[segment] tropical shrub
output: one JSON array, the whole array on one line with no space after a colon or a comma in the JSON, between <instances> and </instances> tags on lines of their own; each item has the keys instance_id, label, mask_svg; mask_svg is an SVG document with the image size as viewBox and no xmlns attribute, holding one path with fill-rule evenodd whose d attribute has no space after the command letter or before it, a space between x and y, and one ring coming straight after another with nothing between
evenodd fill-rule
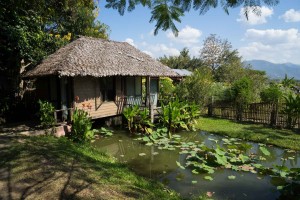
<instances>
[{"instance_id":1,"label":"tropical shrub","mask_svg":"<svg viewBox=\"0 0 300 200\"><path fill-rule=\"evenodd\" d=\"M248 104L252 102L254 97L253 94L253 81L250 79L246 77L244 77L234 82L232 86L229 91L229 95L232 101L234 102L237 109L237 120L242 121L243 116L242 115L243 111Z\"/></svg>"},{"instance_id":2,"label":"tropical shrub","mask_svg":"<svg viewBox=\"0 0 300 200\"><path fill-rule=\"evenodd\" d=\"M163 102L164 100L164 103L172 98L174 93L175 87L173 84L173 80L171 78L167 77L163 77L159 79L159 97Z\"/></svg>"},{"instance_id":3,"label":"tropical shrub","mask_svg":"<svg viewBox=\"0 0 300 200\"><path fill-rule=\"evenodd\" d=\"M151 132L151 128L153 125L150 118L148 109L145 109L141 110L138 105L133 105L135 106L131 106L124 108L123 113L123 114L127 121L127 127L131 134L138 132L142 133L146 133L150 134Z\"/></svg>"},{"instance_id":4,"label":"tropical shrub","mask_svg":"<svg viewBox=\"0 0 300 200\"><path fill-rule=\"evenodd\" d=\"M178 98L182 101L194 102L198 104L199 105L204 105L208 104L210 99L211 99L210 90L211 92L211 86L213 82L213 77L210 71L203 69L202 71L198 70L195 70L191 76L187 77L176 87L175 92Z\"/></svg>"},{"instance_id":5,"label":"tropical shrub","mask_svg":"<svg viewBox=\"0 0 300 200\"><path fill-rule=\"evenodd\" d=\"M92 130L92 123L91 119L86 111L79 109L76 108L72 116L72 129L69 138L75 142L77 142L82 143L91 141L94 137L94 130Z\"/></svg>"},{"instance_id":6,"label":"tropical shrub","mask_svg":"<svg viewBox=\"0 0 300 200\"><path fill-rule=\"evenodd\" d=\"M186 102L182 102L177 98L174 100L164 105L163 103L160 115L160 123L161 121L163 127L166 127L170 138L172 137L172 132L176 131L179 128L183 128L187 130L195 130L194 124L194 120L200 116L200 108L195 103L191 104L189 104Z\"/></svg>"},{"instance_id":7,"label":"tropical shrub","mask_svg":"<svg viewBox=\"0 0 300 200\"><path fill-rule=\"evenodd\" d=\"M40 100L38 102L40 108L39 111L39 116L41 124L44 128L48 128L49 127L54 126L55 122L54 114L55 110L54 106L49 102Z\"/></svg>"},{"instance_id":8,"label":"tropical shrub","mask_svg":"<svg viewBox=\"0 0 300 200\"><path fill-rule=\"evenodd\" d=\"M276 84L271 84L270 86L262 91L260 95L261 96L261 100L264 102L271 103L279 103L281 100L283 96L283 93L280 87Z\"/></svg>"},{"instance_id":9,"label":"tropical shrub","mask_svg":"<svg viewBox=\"0 0 300 200\"><path fill-rule=\"evenodd\" d=\"M137 105L133 105L135 106L131 106L124 108L123 113L123 114L127 121L127 127L130 132L130 133L134 133L136 129L134 122L135 115L136 116L137 116L139 112L139 106Z\"/></svg>"},{"instance_id":10,"label":"tropical shrub","mask_svg":"<svg viewBox=\"0 0 300 200\"><path fill-rule=\"evenodd\" d=\"M293 94L289 94L289 95L285 97L285 100L286 106L283 111L286 115L287 113L287 126L288 128L292 128L295 126L297 118L300 117L300 96L298 95Z\"/></svg>"}]
</instances>

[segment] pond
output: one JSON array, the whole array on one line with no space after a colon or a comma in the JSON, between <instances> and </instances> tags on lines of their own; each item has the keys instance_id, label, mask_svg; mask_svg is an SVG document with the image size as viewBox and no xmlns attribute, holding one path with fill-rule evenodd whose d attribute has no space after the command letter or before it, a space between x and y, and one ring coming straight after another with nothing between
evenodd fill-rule
<instances>
[{"instance_id":1,"label":"pond","mask_svg":"<svg viewBox=\"0 0 300 200\"><path fill-rule=\"evenodd\" d=\"M129 167L138 174L161 182L170 188L180 193L182 197L190 198L189 197L202 195L208 192L214 192L213 197L217 199L253 199L258 200L277 199L281 194L277 187L284 184L284 180L280 178L267 175L263 175L259 173L246 172L223 168L217 170L210 176L214 179L211 181L203 179L208 173L193 174L190 168L183 169L177 164L185 166L187 154L179 154L180 149L172 150L163 150L159 149L155 146L148 146L129 136L127 132L120 131L110 137L97 139L94 144L97 148L115 157L121 162L128 164ZM292 168L300 167L299 159L300 155L298 152L284 150L276 147L266 146L265 148L271 153L270 156L264 156L266 160L260 160L259 163L267 167L271 167L274 165L283 165ZM216 140L221 147L224 142L224 137L211 134L202 131L200 132L180 132L181 141L190 142L197 144L203 143L209 147L216 147ZM247 151L247 155L255 154L258 156L263 156L262 152L259 151L260 145L256 143L246 142L252 145L251 149ZM240 140L239 143L247 143ZM230 175L234 180L229 179Z\"/></svg>"}]
</instances>

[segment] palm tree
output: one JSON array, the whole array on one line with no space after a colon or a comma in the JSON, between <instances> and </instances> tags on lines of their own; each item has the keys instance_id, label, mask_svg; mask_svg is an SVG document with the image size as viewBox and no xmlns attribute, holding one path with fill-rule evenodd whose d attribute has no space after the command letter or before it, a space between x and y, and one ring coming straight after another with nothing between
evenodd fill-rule
<instances>
[{"instance_id":1,"label":"palm tree","mask_svg":"<svg viewBox=\"0 0 300 200\"><path fill-rule=\"evenodd\" d=\"M123 15L126 8L129 12L135 9L135 6L140 4L145 7L147 7L152 10L150 22L156 21L154 33L156 35L160 29L165 30L171 29L176 36L178 34L178 30L173 21L181 22L180 17L184 16L184 13L188 12L192 8L197 11L199 11L199 15L205 14L209 9L218 7L220 4L225 13L229 14L229 9L234 8L241 6L245 7L244 13L247 19L248 17L248 13L253 12L259 15L260 13L260 9L262 5L273 6L277 5L280 0L133 0L106 0L106 8L110 8L117 9L120 14Z\"/></svg>"}]
</instances>

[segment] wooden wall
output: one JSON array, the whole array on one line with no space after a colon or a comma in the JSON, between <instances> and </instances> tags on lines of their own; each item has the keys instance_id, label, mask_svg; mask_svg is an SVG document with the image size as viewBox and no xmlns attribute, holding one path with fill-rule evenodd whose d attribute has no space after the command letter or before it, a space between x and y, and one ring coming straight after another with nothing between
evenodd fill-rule
<instances>
[{"instance_id":1,"label":"wooden wall","mask_svg":"<svg viewBox=\"0 0 300 200\"><path fill-rule=\"evenodd\" d=\"M122 79L121 77L116 77L115 81L116 87L116 97L115 101L103 102L101 97L100 88L100 79L91 77L74 77L74 97L78 96L80 100L75 103L75 107L79 109L83 109L89 112L90 115L93 119L107 117L116 115L121 114L122 110L119 101L118 101L122 95L122 89L121 85Z\"/></svg>"}]
</instances>

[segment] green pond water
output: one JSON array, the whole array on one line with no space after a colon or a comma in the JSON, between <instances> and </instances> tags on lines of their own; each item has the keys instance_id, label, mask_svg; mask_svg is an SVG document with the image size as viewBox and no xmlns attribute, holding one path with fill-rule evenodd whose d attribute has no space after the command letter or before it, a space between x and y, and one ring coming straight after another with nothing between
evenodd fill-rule
<instances>
[{"instance_id":1,"label":"green pond water","mask_svg":"<svg viewBox=\"0 0 300 200\"><path fill-rule=\"evenodd\" d=\"M180 193L185 198L202 195L209 191L214 193L213 197L217 199L243 199L268 200L280 198L281 194L277 187L285 183L282 179L266 175L256 174L248 172L236 171L229 169L219 169L210 175L215 180L211 181L204 180L204 176L209 174L193 174L191 168L181 169L176 163L176 161L184 165L186 161L186 154L179 154L179 149L174 151L166 150L161 150L154 146L147 146L139 141L133 139L136 137L130 137L128 133L124 131L119 131L110 137L97 139L94 144L97 148L113 156L121 162L128 164L129 167L138 174L146 177L160 181L168 187ZM300 154L297 152L293 152L270 146L265 146L272 155L265 157L267 159L259 162L265 166L270 167L275 164L280 165L284 165L290 168L300 167ZM210 139L218 140L222 147L222 137L204 132L181 132L181 141L199 143L204 142L206 146L212 147L217 144ZM263 156L259 149L259 144L247 142L253 146L246 154L254 153ZM236 177L234 180L229 180L228 177L232 175ZM283 158L288 158L293 156L293 159L286 159L284 162Z\"/></svg>"}]
</instances>

